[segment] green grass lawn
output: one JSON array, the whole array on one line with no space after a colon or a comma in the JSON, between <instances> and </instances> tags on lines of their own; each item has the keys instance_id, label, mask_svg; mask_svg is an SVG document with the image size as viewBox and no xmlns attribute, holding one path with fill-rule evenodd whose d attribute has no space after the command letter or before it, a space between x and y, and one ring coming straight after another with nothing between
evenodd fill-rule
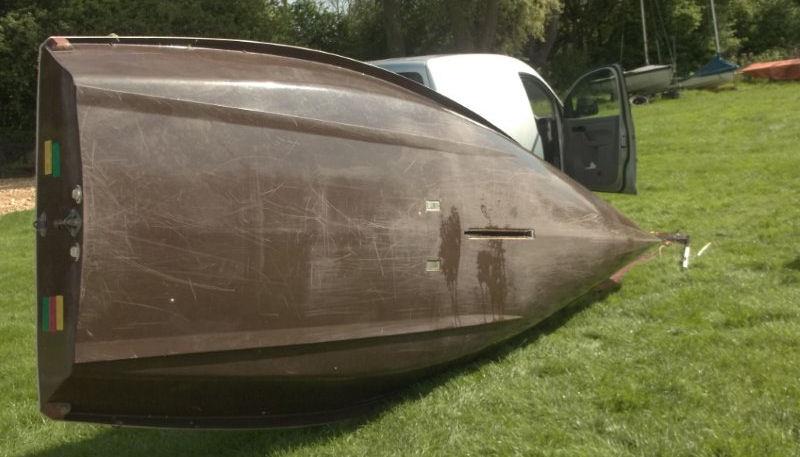
<instances>
[{"instance_id":1,"label":"green grass lawn","mask_svg":"<svg viewBox=\"0 0 800 457\"><path fill-rule=\"evenodd\" d=\"M646 229L690 233L695 248L713 242L704 256L694 259L688 272L678 268L679 247L666 248L661 256L629 272L622 289L594 303L572 306L527 334L475 362L408 388L375 417L305 430L217 432L124 429L48 421L37 412L34 333L35 325L32 212L14 213L0 219L0 456L133 456L396 455L741 456L800 455L800 119L800 84L759 84L716 93L686 91L681 98L635 107L639 154L639 196L609 196L611 202Z\"/></svg>"}]
</instances>

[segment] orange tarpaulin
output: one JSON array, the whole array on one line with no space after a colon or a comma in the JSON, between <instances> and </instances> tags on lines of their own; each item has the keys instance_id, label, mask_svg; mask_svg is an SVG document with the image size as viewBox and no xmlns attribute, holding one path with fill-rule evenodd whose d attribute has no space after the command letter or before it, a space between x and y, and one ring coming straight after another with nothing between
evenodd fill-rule
<instances>
[{"instance_id":1,"label":"orange tarpaulin","mask_svg":"<svg viewBox=\"0 0 800 457\"><path fill-rule=\"evenodd\" d=\"M800 59L785 60L755 63L748 66L741 71L743 73L753 77L768 78L772 80L800 80Z\"/></svg>"}]
</instances>

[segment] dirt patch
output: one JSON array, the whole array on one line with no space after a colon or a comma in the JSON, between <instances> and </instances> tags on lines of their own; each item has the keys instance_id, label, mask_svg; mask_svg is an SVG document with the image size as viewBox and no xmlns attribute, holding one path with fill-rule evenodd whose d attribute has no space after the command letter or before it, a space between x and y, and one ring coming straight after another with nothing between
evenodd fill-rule
<instances>
[{"instance_id":1,"label":"dirt patch","mask_svg":"<svg viewBox=\"0 0 800 457\"><path fill-rule=\"evenodd\" d=\"M34 178L13 178L11 179L4 179L0 180L0 215L34 208L35 202Z\"/></svg>"}]
</instances>

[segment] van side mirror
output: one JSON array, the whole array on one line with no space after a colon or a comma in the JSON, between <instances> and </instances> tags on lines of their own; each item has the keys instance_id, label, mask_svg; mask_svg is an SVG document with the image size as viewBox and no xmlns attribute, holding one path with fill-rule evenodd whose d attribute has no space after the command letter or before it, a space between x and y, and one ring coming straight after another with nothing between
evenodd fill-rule
<instances>
[{"instance_id":1,"label":"van side mirror","mask_svg":"<svg viewBox=\"0 0 800 457\"><path fill-rule=\"evenodd\" d=\"M589 116L597 114L599 112L599 108L597 103L595 99L588 97L580 97L577 101L576 109L578 116Z\"/></svg>"}]
</instances>

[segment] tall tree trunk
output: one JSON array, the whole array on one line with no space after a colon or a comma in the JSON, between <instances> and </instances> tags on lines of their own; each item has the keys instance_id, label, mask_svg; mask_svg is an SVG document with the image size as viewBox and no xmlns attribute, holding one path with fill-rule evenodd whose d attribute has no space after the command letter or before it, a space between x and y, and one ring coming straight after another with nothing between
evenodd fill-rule
<instances>
[{"instance_id":1,"label":"tall tree trunk","mask_svg":"<svg viewBox=\"0 0 800 457\"><path fill-rule=\"evenodd\" d=\"M406 52L402 26L400 0L382 0L383 12L383 16L386 33L387 43L387 50L390 57L404 56Z\"/></svg>"},{"instance_id":2,"label":"tall tree trunk","mask_svg":"<svg viewBox=\"0 0 800 457\"><path fill-rule=\"evenodd\" d=\"M496 33L500 1L501 0L484 0L482 5L483 9L483 17L480 23L478 49L482 51L489 52L494 51Z\"/></svg>"},{"instance_id":3,"label":"tall tree trunk","mask_svg":"<svg viewBox=\"0 0 800 457\"><path fill-rule=\"evenodd\" d=\"M548 19L545 31L544 41L539 42L538 40L532 39L528 47L528 57L532 66L536 68L540 68L546 65L553 48L557 40L560 22L560 13L556 12Z\"/></svg>"},{"instance_id":4,"label":"tall tree trunk","mask_svg":"<svg viewBox=\"0 0 800 457\"><path fill-rule=\"evenodd\" d=\"M473 1L455 0L447 0L447 8L451 21L451 28L454 39L454 51L459 52L470 52L474 50L474 46L471 21L472 17Z\"/></svg>"}]
</instances>

